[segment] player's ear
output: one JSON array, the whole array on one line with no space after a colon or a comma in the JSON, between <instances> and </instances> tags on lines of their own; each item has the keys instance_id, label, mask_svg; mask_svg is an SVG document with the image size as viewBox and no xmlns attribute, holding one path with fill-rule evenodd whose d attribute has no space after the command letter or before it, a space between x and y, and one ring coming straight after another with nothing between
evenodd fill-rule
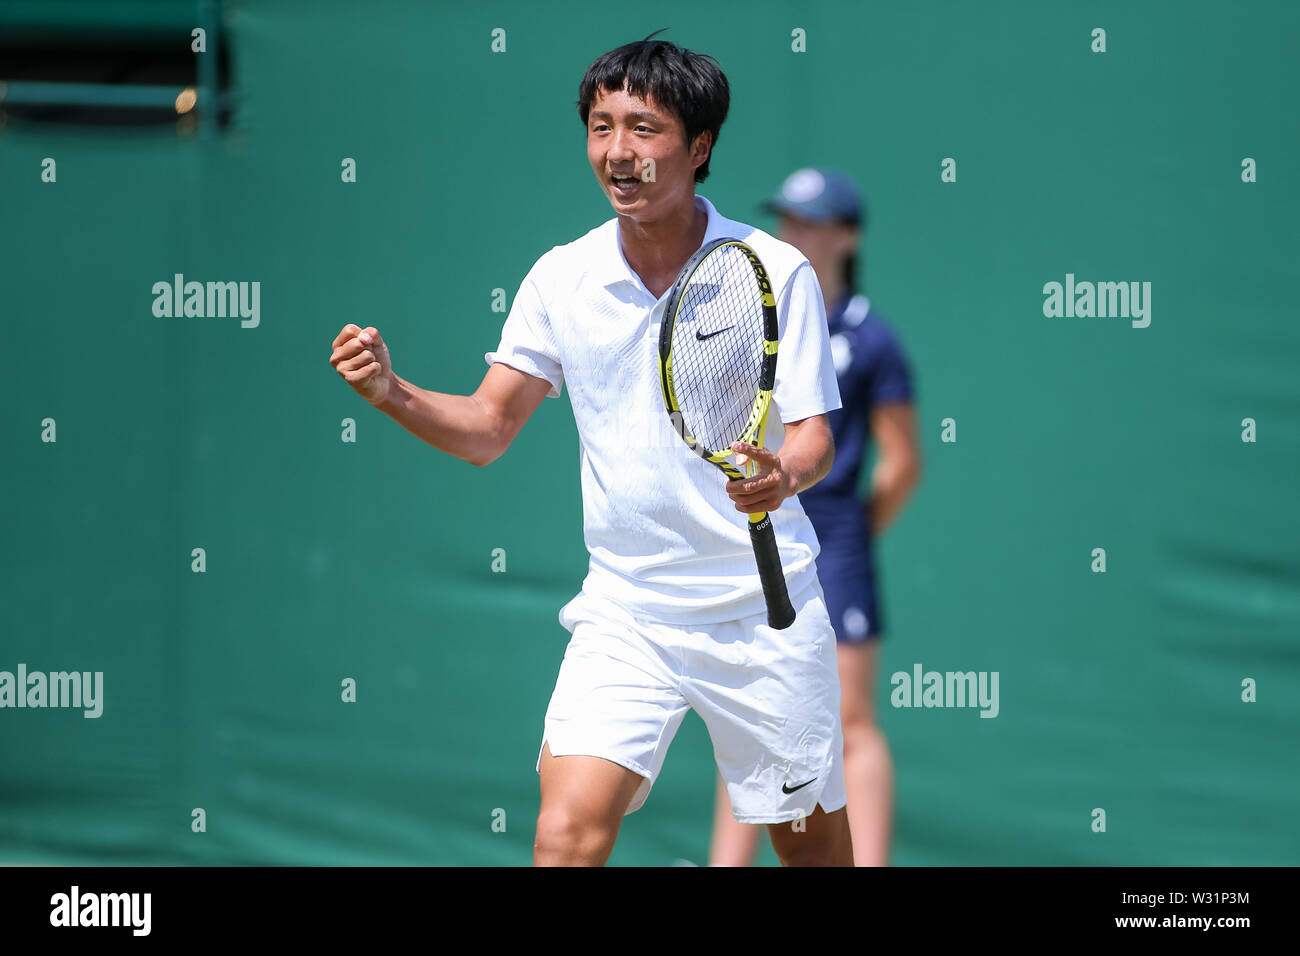
<instances>
[{"instance_id":1,"label":"player's ear","mask_svg":"<svg viewBox=\"0 0 1300 956\"><path fill-rule=\"evenodd\" d=\"M692 167L696 169L709 159L712 146L712 132L705 130L698 134L690 147Z\"/></svg>"}]
</instances>

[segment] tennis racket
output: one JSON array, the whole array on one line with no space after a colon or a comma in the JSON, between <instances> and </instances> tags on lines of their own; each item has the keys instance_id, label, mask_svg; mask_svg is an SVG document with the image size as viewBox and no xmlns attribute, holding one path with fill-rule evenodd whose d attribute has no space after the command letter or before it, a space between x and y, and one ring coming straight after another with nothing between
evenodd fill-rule
<instances>
[{"instance_id":1,"label":"tennis racket","mask_svg":"<svg viewBox=\"0 0 1300 956\"><path fill-rule=\"evenodd\" d=\"M768 274L754 250L738 239L722 238L707 243L685 263L674 283L665 311L659 342L660 379L664 401L675 431L695 453L720 468L730 481L754 475L756 464L747 460L744 473L731 461L733 441L741 441L762 448L775 378L778 341L777 311ZM749 514L749 530L768 611L768 624L775 629L786 629L795 619L769 513Z\"/></svg>"}]
</instances>

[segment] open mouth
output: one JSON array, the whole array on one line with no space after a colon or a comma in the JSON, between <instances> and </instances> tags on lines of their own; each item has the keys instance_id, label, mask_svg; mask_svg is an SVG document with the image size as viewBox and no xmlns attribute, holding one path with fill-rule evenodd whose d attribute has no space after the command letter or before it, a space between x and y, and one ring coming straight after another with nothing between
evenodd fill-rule
<instances>
[{"instance_id":1,"label":"open mouth","mask_svg":"<svg viewBox=\"0 0 1300 956\"><path fill-rule=\"evenodd\" d=\"M635 192L641 182L634 175L612 175L610 180L615 192L621 196L628 196Z\"/></svg>"}]
</instances>

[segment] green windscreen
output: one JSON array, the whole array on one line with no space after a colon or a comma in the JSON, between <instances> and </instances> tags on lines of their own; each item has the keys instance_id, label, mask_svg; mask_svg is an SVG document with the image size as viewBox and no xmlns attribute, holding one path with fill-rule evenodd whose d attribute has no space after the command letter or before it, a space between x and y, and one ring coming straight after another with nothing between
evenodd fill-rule
<instances>
[{"instance_id":1,"label":"green windscreen","mask_svg":"<svg viewBox=\"0 0 1300 956\"><path fill-rule=\"evenodd\" d=\"M652 33L715 57L731 81L732 107L700 191L726 216L775 230L758 205L801 165L842 168L862 186L870 212L859 261L860 288L899 334L915 376L925 476L915 497L876 547L887 626L874 700L897 773L894 864L1247 865L1300 862L1300 504L1300 332L1295 39L1300 11L1294 3L842 3L756 2L735 8L667 0L647 10L531 3L301 2L226 5L222 42L231 64L232 123L207 140L186 126L77 127L10 117L0 131L0 310L4 317L1 673L100 673L99 716L77 707L0 707L0 863L528 864L532 858L542 721L568 637L556 617L585 575L577 436L567 395L544 403L501 459L479 469L425 445L361 400L328 365L332 339L347 322L381 330L400 376L431 390L468 395L479 384L520 281L539 256L613 216L591 172L574 103L584 69L602 52ZM706 862L716 770L703 722L686 720L646 805L623 822L612 865ZM225 315L172 315L176 282L233 283ZM997 676L997 707L952 706L948 673ZM40 26L36 4L0 7L0 29ZM173 4L129 3L120 15L174 24ZM925 707L926 673L945 684Z\"/></svg>"}]
</instances>

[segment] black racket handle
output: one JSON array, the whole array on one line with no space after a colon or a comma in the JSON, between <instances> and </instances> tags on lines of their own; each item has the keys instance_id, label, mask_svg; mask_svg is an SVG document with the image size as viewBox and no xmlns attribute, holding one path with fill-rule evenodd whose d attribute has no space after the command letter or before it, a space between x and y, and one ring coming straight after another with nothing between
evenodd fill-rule
<instances>
[{"instance_id":1,"label":"black racket handle","mask_svg":"<svg viewBox=\"0 0 1300 956\"><path fill-rule=\"evenodd\" d=\"M750 521L749 528L761 582L767 605L769 626L778 630L786 629L795 621L796 613L790 601L784 572L771 521L770 514L765 514L759 522Z\"/></svg>"}]
</instances>

